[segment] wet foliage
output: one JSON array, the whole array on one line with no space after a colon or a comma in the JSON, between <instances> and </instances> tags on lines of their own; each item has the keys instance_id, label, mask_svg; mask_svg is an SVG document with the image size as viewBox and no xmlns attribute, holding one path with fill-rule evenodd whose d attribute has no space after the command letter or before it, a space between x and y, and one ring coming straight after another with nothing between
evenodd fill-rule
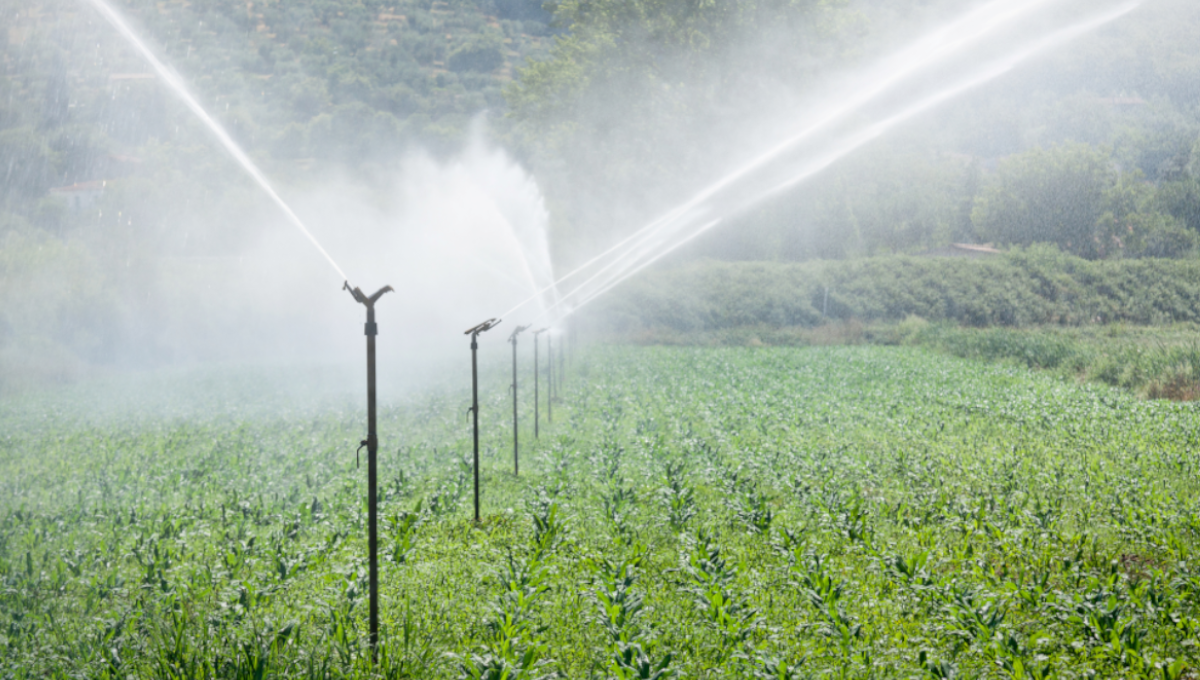
<instances>
[{"instance_id":1,"label":"wet foliage","mask_svg":"<svg viewBox=\"0 0 1200 680\"><path fill-rule=\"evenodd\" d=\"M1153 259L1089 261L1062 252L1051 246L1037 246L982 258L930 256L885 256L848 260L795 263L699 261L647 273L622 286L586 313L597 326L624 333L663 329L687 333L715 331L743 326L814 327L831 321L898 322L915 315L932 322L944 321L968 327L1053 325L1076 326L1120 322L1147 326L1200 321L1200 260Z\"/></svg>"},{"instance_id":2,"label":"wet foliage","mask_svg":"<svg viewBox=\"0 0 1200 680\"><path fill-rule=\"evenodd\" d=\"M1193 404L1144 401L1107 387L1075 386L1021 368L965 362L910 348L596 348L574 356L552 424L523 453L521 478L512 478L501 388L485 404L484 520L470 522L470 481L460 393L432 390L382 410L382 644L379 667L372 671L366 646L364 471L355 470L352 453L362 428L357 401L284 406L250 401L203 375L174 379L169 388L212 400L198 408L171 408L171 399L122 413L96 413L99 393L46 394L4 404L0 422L0 677L214 677L711 678L1196 677L1200 628L1196 456L1200 446L1200 413Z\"/></svg>"}]
</instances>

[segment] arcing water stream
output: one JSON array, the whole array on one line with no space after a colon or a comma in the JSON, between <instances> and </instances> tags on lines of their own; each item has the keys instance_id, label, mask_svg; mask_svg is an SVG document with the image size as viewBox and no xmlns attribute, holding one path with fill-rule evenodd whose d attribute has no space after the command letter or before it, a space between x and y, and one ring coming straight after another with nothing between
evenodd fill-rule
<instances>
[{"instance_id":1,"label":"arcing water stream","mask_svg":"<svg viewBox=\"0 0 1200 680\"><path fill-rule=\"evenodd\" d=\"M560 318L574 312L619 284L717 225L726 217L747 208L815 175L850 153L881 136L891 129L974 88L998 78L1029 58L1087 33L1128 13L1141 4L1143 0L1133 0L1115 10L1096 16L1021 47L1006 58L990 63L958 82L884 120L875 123L845 138L826 153L808 160L780 183L720 211L721 215L714 218L711 213L695 213L707 220L681 219L674 224L664 225L654 240L646 240L620 260L615 261L602 270L607 276L594 275L564 296L562 300L546 311L552 314L561 306L570 305L567 311L557 314Z\"/></svg>"},{"instance_id":2,"label":"arcing water stream","mask_svg":"<svg viewBox=\"0 0 1200 680\"><path fill-rule=\"evenodd\" d=\"M879 63L841 97L835 97L795 132L708 186L688 200L538 291L532 271L524 271L536 292L501 316L507 317L532 302L539 301L550 292L558 298L538 316L557 319L574 312L648 266L734 215L817 173L896 126L968 90L995 79L1031 57L1088 32L1133 10L1145 0L1135 0L1008 51L1004 58L982 65L954 83L882 120L850 132L830 133L831 129L899 85L962 56L964 51L1061 0L993 0L942 26L906 48ZM161 77L330 264L344 281L346 274L276 192L252 160L194 98L176 73L164 65L105 0L88 0L135 47ZM833 135L815 151L799 150L801 144L813 143L820 132ZM561 284L588 275L566 295L556 296Z\"/></svg>"},{"instance_id":3,"label":"arcing water stream","mask_svg":"<svg viewBox=\"0 0 1200 680\"><path fill-rule=\"evenodd\" d=\"M344 282L348 278L342 269L306 227L296 214L276 192L256 165L216 120L212 118L192 95L177 74L160 61L115 9L103 0L88 0L135 48L146 60L163 80L185 104L205 125L222 145L282 211L290 222L304 235L334 269Z\"/></svg>"},{"instance_id":4,"label":"arcing water stream","mask_svg":"<svg viewBox=\"0 0 1200 680\"><path fill-rule=\"evenodd\" d=\"M852 89L844 100L837 100L796 133L756 156L746 163L702 190L690 199L593 258L559 280L559 284L614 254L626 249L633 249L657 231L687 216L719 193L755 171L771 163L787 152L922 70L951 57L982 39L1055 0L1025 0L1014 3L1010 0L995 0L939 28L907 48L883 60L862 79L863 85Z\"/></svg>"},{"instance_id":5,"label":"arcing water stream","mask_svg":"<svg viewBox=\"0 0 1200 680\"><path fill-rule=\"evenodd\" d=\"M749 189L749 198L725 197L722 205L716 199L759 171L777 166L784 154L805 140L919 70L946 59L967 44L958 33L963 30L975 40L1025 11L1047 2L1025 2L1000 14L1002 2L994 2L950 25L954 30L942 29L901 54L910 56L909 63L894 69L877 69L871 85L842 102L838 102L803 131L755 158L752 162L727 175L680 206L559 279L557 285L595 268L591 275L544 312L561 319L728 218L812 176L896 126L971 89L996 79L1030 58L1087 33L1126 14L1142 4L1143 0L1132 0L1120 6L1018 47L1005 57L986 64L948 86L889 117L825 145L826 151L801 157L782 181L772 182L766 190ZM955 36L946 42L937 38ZM979 25L993 20L1000 23Z\"/></svg>"}]
</instances>

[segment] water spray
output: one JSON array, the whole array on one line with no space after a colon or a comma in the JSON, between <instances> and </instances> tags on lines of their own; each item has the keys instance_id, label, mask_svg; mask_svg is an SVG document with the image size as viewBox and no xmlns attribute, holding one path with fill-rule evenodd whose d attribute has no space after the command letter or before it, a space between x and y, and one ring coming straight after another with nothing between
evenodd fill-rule
<instances>
[{"instance_id":1,"label":"water spray","mask_svg":"<svg viewBox=\"0 0 1200 680\"><path fill-rule=\"evenodd\" d=\"M514 330L509 339L513 349L513 381L511 385L513 401L513 450L514 476L519 476L518 443L518 381L517 340L519 334L524 331L530 328L529 324L524 326L519 326Z\"/></svg>"},{"instance_id":2,"label":"water spray","mask_svg":"<svg viewBox=\"0 0 1200 680\"><path fill-rule=\"evenodd\" d=\"M1142 0L1132 0L1110 10L1026 44L1008 56L988 63L950 86L913 104L893 115L842 139L828 151L805 162L789 177L735 204L699 227L681 218L669 233L652 242L642 243L638 252L626 252L623 259L611 262L563 296L542 313L549 314L570 303L570 307L556 313L560 319L570 315L630 277L722 222L724 218L780 193L809 178L893 128L970 90L1004 75L1021 63L1049 49L1074 39L1126 14L1142 4ZM677 239L672 243L666 239L675 235Z\"/></svg>"},{"instance_id":3,"label":"water spray","mask_svg":"<svg viewBox=\"0 0 1200 680\"><path fill-rule=\"evenodd\" d=\"M501 319L491 318L465 331L464 335L471 335L472 379L472 405L469 409L473 419L473 465L474 487L474 519L477 524L480 520L480 495L479 472L480 465L479 450L479 429L478 382L477 363L478 335L499 325Z\"/></svg>"},{"instance_id":4,"label":"water spray","mask_svg":"<svg viewBox=\"0 0 1200 680\"><path fill-rule=\"evenodd\" d=\"M555 307L594 280L601 278L601 272L618 266L622 269L606 277L610 281L629 277L628 262L651 254L684 225L706 221L705 230L726 215L704 214L708 201L777 161L801 143L816 138L818 134L841 121L873 100L933 66L943 63L1002 29L1016 25L1031 14L1051 4L1054 0L990 0L920 39L907 48L880 61L859 86L853 88L783 141L762 152L732 172L703 189L693 197L587 261L505 313L510 314L540 297L544 293L612 258L608 264L553 305ZM1080 34L1114 19L1140 4L1142 0L1133 0L1112 13L1056 34ZM612 287L602 282L598 287L606 290Z\"/></svg>"},{"instance_id":5,"label":"water spray","mask_svg":"<svg viewBox=\"0 0 1200 680\"><path fill-rule=\"evenodd\" d=\"M547 332L550 328L542 328L534 332L534 374L535 402L535 438L539 438L540 403L539 392L539 336L543 333Z\"/></svg>"},{"instance_id":6,"label":"water spray","mask_svg":"<svg viewBox=\"0 0 1200 680\"><path fill-rule=\"evenodd\" d=\"M377 662L378 630L378 553L377 518L377 460L378 442L376 426L376 381L375 338L377 330L374 313L374 304L385 293L395 291L391 286L385 286L368 297L358 287L352 288L345 281L343 288L351 293L355 300L366 307L366 321L364 330L367 340L367 395L368 429L367 439L360 443L359 450L366 446L368 455L368 526L369 578L369 613L370 643L373 664Z\"/></svg>"},{"instance_id":7,"label":"water spray","mask_svg":"<svg viewBox=\"0 0 1200 680\"><path fill-rule=\"evenodd\" d=\"M289 205L280 197L257 166L227 132L200 104L190 92L178 74L162 62L138 36L120 14L104 0L88 0L113 27L126 38L150 65L158 75L211 132L223 148L229 153L281 210L287 218L318 251L344 281L347 277L343 270L306 227Z\"/></svg>"}]
</instances>

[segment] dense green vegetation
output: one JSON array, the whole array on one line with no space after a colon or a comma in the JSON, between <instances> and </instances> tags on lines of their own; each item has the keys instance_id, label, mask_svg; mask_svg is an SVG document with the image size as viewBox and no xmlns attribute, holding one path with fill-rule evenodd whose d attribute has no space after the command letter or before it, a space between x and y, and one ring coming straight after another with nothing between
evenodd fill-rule
<instances>
[{"instance_id":1,"label":"dense green vegetation","mask_svg":"<svg viewBox=\"0 0 1200 680\"><path fill-rule=\"evenodd\" d=\"M206 105L256 157L277 160L380 160L414 142L458 142L470 118L484 109L503 107L501 90L527 56L538 53L548 39L547 16L537 3L521 0L436 2L432 0L261 2L149 2L138 0L113 4L133 20L152 47L185 77ZM129 74L148 74L150 69L88 5L77 0L56 0L35 5L8 0L0 7L10 31L3 38L6 98L0 105L0 128L6 131L4 151L34 154L23 160L45 170L15 173L21 190L39 194L54 185L104 178L108 154L140 155L149 146L194 144L195 122L154 79L132 79Z\"/></svg>"},{"instance_id":2,"label":"dense green vegetation","mask_svg":"<svg viewBox=\"0 0 1200 680\"><path fill-rule=\"evenodd\" d=\"M1141 401L1106 387L1080 387L1014 368L970 363L903 348L596 349L576 356L552 425L525 450L522 478L511 476L502 365L487 370L483 523L471 524L462 391L435 390L392 403L381 413L384 639L380 673L386 677L807 677L1184 678L1200 665L1193 642L1200 628L1196 464L1200 417L1195 405ZM294 398L328 386L330 376L307 384L291 372L173 375L165 383L84 385L3 405L0 473L0 672L7 677L370 677L366 659L363 476L351 460L362 426L356 400Z\"/></svg>"},{"instance_id":3,"label":"dense green vegetation","mask_svg":"<svg viewBox=\"0 0 1200 680\"><path fill-rule=\"evenodd\" d=\"M1193 156L1200 129L1196 113L1196 59L1189 45L1200 15L1196 3L1174 0L1154 5L953 103L862 151L777 200L748 211L690 249L719 259L828 259L919 250L955 241L1008 243L1057 242L1086 257L1190 253L1197 221L1199 201ZM905 44L927 27L961 11L966 3L822 2L687 3L647 0L559 4L556 16L570 32L508 90L515 128L552 197L557 197L560 235L585 242L584 259L612 232L629 233L780 140L829 102L822 87L842 85L879 57ZM848 124L882 119L888 107L855 113ZM1072 11L1077 18L1095 7L1080 2ZM1036 212L1034 220L1022 220L1018 207ZM1013 232L1014 223L1037 231Z\"/></svg>"},{"instance_id":4,"label":"dense green vegetation","mask_svg":"<svg viewBox=\"0 0 1200 680\"><path fill-rule=\"evenodd\" d=\"M309 195L338 178L361 188L365 203L395 193L394 170L405 149L423 146L444 157L462 145L473 117L487 109L494 134L536 174L551 214L551 249L560 274L777 140L822 99L823 86L840 82L936 22L961 11L965 3L817 2L692 3L669 0L540 4L535 0L315 0L187 3L132 0L116 3L288 196ZM959 241L1025 245L1044 242L1089 259L1194 258L1200 221L1196 63L1191 47L1200 6L1183 0L1165 0L934 113L843 161L809 184L747 212L691 245L682 255L732 260L805 261L917 252ZM112 29L81 0L0 1L7 28L0 40L0 342L0 390L19 382L73 375L76 367L148 360L171 354L137 342L169 309L178 258L237 258L258 247L280 214L243 175ZM948 273L956 289L937 298L963 305L938 312L921 302L852 300L846 291L876 286L871 280L832 286L833 315L868 316L954 318L972 324L1129 318L1140 323L1192 317L1166 290L1190 285L1131 273L1113 304L1044 305L1028 296L979 302L980 286L966 271ZM812 286L796 302L777 305L785 324L813 323ZM74 192L51 191L78 182L103 183ZM1155 304L1125 309L1140 294ZM848 125L868 121L882 112L864 112Z\"/></svg>"},{"instance_id":5,"label":"dense green vegetation","mask_svg":"<svg viewBox=\"0 0 1200 680\"><path fill-rule=\"evenodd\" d=\"M1034 248L981 259L897 256L801 263L753 262L743 263L699 262L648 273L625 284L608 298L597 301L589 317L603 328L625 333L661 328L684 332L710 331L741 326L812 327L829 320L900 321L914 315L929 321L953 321L967 326L1056 324L1075 326L1096 323L1125 322L1144 325L1200 321L1200 263L1195 260L1140 259L1089 261L1047 248Z\"/></svg>"},{"instance_id":6,"label":"dense green vegetation","mask_svg":"<svg viewBox=\"0 0 1200 680\"><path fill-rule=\"evenodd\" d=\"M1157 259L1088 261L1047 248L1032 248L983 259L897 256L797 264L701 262L653 273L632 281L582 315L581 327L609 338L640 343L694 346L799 346L844 344L917 345L972 359L1013 361L1024 366L1129 389L1150 398L1196 399L1200 396L1200 314L1200 272L1195 261Z\"/></svg>"},{"instance_id":7,"label":"dense green vegetation","mask_svg":"<svg viewBox=\"0 0 1200 680\"><path fill-rule=\"evenodd\" d=\"M932 325L916 320L910 320L893 328L873 329L871 342L923 345L958 356L975 359L1008 361L1071 378L1081 378L1128 389L1148 397L1200 401L1200 326L1189 324L1165 327L1141 327L1121 325L1077 328L1052 327L1035 329L988 328L982 329L964 328L946 324Z\"/></svg>"}]
</instances>

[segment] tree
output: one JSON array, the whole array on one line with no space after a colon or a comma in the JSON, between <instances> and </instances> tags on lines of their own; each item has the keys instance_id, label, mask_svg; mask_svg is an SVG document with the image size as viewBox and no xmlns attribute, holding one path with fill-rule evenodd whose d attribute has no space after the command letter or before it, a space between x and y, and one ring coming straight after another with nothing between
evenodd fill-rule
<instances>
[{"instance_id":1,"label":"tree","mask_svg":"<svg viewBox=\"0 0 1200 680\"><path fill-rule=\"evenodd\" d=\"M1159 186L1157 194L1157 202L1161 210L1179 219L1190 229L1195 232L1200 233L1200 180L1192 177L1172 182L1164 182Z\"/></svg>"},{"instance_id":2,"label":"tree","mask_svg":"<svg viewBox=\"0 0 1200 680\"><path fill-rule=\"evenodd\" d=\"M1048 149L1037 148L1006 158L986 184L973 209L972 221L982 239L1009 245L1028 245L1034 243L1052 243L1069 252L1088 258L1096 258L1105 255L1106 246L1097 236L1097 222L1104 213L1106 192L1117 183L1118 175L1105 151L1087 144L1070 143Z\"/></svg>"},{"instance_id":3,"label":"tree","mask_svg":"<svg viewBox=\"0 0 1200 680\"><path fill-rule=\"evenodd\" d=\"M555 23L569 32L558 37L548 59L528 63L505 92L513 134L541 177L551 178L548 194L570 198L557 204L571 206L565 220L592 233L610 231L614 223L629 229L719 174L751 143L766 109L783 106L781 102L804 89L835 50L834 39L848 29L841 20L851 15L844 0L747 0L743 2L713 2L706 0L564 0L555 6Z\"/></svg>"},{"instance_id":4,"label":"tree","mask_svg":"<svg viewBox=\"0 0 1200 680\"><path fill-rule=\"evenodd\" d=\"M1105 150L1083 144L1069 144L1047 150L1037 149L1011 157L1002 163L976 202L971 218L983 238L1010 245L1052 243L1064 250L1089 259L1119 256L1184 257L1195 248L1195 238L1186 228L1182 220L1161 209L1161 198L1139 169L1119 174Z\"/></svg>"}]
</instances>

